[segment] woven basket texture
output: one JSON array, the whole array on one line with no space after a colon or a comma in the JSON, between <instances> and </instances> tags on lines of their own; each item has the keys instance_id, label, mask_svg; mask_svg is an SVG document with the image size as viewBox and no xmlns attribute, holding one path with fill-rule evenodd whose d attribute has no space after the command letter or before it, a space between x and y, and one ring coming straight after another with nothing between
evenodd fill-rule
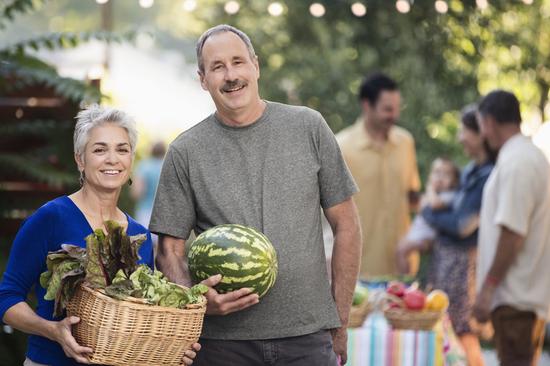
<instances>
[{"instance_id":1,"label":"woven basket texture","mask_svg":"<svg viewBox=\"0 0 550 366\"><path fill-rule=\"evenodd\" d=\"M385 317L393 328L398 329L423 330L431 330L442 316L442 312L428 311L417 311L396 308L392 309L386 309L384 312Z\"/></svg>"},{"instance_id":2,"label":"woven basket texture","mask_svg":"<svg viewBox=\"0 0 550 366\"><path fill-rule=\"evenodd\" d=\"M185 351L191 348L192 344L198 340L202 329L203 320L206 309L206 300L203 296L202 303L189 305L184 309L179 309L147 305L138 299L134 302L117 300L109 297L98 290L91 289L85 286L81 286L67 306L67 315L80 317L80 322L73 326L73 335L80 345L92 348L94 352L89 361L94 364L125 366L146 365L150 366L161 365L180 365Z\"/></svg>"},{"instance_id":3,"label":"woven basket texture","mask_svg":"<svg viewBox=\"0 0 550 366\"><path fill-rule=\"evenodd\" d=\"M349 316L348 327L353 328L357 328L362 326L370 312L374 309L367 299L360 304L360 305L351 307Z\"/></svg>"}]
</instances>

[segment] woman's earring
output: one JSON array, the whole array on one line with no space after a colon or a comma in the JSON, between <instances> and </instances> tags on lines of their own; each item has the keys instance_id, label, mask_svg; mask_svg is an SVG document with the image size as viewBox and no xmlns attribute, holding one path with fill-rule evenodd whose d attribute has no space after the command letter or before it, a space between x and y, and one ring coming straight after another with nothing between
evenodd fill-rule
<instances>
[{"instance_id":1,"label":"woman's earring","mask_svg":"<svg viewBox=\"0 0 550 366\"><path fill-rule=\"evenodd\" d=\"M79 180L80 186L83 186L85 181L85 173L84 171L80 171L80 175Z\"/></svg>"},{"instance_id":2,"label":"woman's earring","mask_svg":"<svg viewBox=\"0 0 550 366\"><path fill-rule=\"evenodd\" d=\"M131 186L133 182L131 178L129 178L128 183L129 186Z\"/></svg>"}]
</instances>

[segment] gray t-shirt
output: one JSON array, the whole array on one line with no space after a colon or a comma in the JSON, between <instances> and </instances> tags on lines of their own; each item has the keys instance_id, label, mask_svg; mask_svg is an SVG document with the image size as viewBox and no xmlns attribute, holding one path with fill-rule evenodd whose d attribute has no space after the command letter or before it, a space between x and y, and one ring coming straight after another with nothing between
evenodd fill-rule
<instances>
[{"instance_id":1,"label":"gray t-shirt","mask_svg":"<svg viewBox=\"0 0 550 366\"><path fill-rule=\"evenodd\" d=\"M251 125L239 128L226 126L213 115L179 136L170 146L162 169L150 225L150 231L187 239L192 229L198 234L215 225L233 223L254 227L264 233L272 242L277 252L279 271L275 286L257 304L244 310L224 316L206 316L202 337L214 339L267 339L297 336L339 326L340 322L327 278L321 223L321 207L328 208L344 201L358 190L345 164L333 134L320 114L308 108L266 102L267 106L262 116Z\"/></svg>"}]
</instances>

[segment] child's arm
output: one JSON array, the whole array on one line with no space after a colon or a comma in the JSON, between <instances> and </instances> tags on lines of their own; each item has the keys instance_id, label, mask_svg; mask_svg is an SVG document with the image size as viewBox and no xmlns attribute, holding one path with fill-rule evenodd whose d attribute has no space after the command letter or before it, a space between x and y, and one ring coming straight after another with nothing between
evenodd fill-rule
<instances>
[{"instance_id":1,"label":"child's arm","mask_svg":"<svg viewBox=\"0 0 550 366\"><path fill-rule=\"evenodd\" d=\"M448 204L443 200L441 198L437 192L430 186L427 187L426 198L427 204L425 205L430 207L434 210L440 210L444 209L448 207Z\"/></svg>"}]
</instances>

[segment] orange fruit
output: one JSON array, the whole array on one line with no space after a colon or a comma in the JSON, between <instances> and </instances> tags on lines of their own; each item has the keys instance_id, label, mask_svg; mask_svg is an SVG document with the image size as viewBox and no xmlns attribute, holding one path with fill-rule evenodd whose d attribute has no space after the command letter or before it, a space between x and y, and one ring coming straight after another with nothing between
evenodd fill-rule
<instances>
[{"instance_id":1,"label":"orange fruit","mask_svg":"<svg viewBox=\"0 0 550 366\"><path fill-rule=\"evenodd\" d=\"M432 290L428 295L426 299L425 309L432 311L444 311L448 308L449 304L449 299L447 295L444 291L440 290Z\"/></svg>"}]
</instances>

